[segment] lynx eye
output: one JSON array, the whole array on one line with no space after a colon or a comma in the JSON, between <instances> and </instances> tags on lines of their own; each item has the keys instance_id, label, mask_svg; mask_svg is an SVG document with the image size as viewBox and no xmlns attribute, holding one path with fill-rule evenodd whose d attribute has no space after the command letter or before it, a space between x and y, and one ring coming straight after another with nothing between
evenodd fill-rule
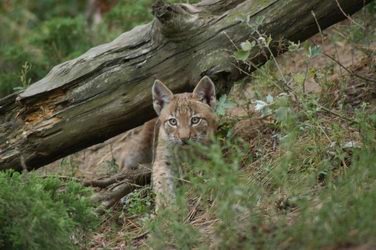
<instances>
[{"instance_id":1,"label":"lynx eye","mask_svg":"<svg viewBox=\"0 0 376 250\"><path fill-rule=\"evenodd\" d=\"M177 120L174 118L170 118L168 121L171 126L176 126L177 124Z\"/></svg>"},{"instance_id":2,"label":"lynx eye","mask_svg":"<svg viewBox=\"0 0 376 250\"><path fill-rule=\"evenodd\" d=\"M192 117L191 120L191 124L194 125L198 124L200 122L201 118L197 117Z\"/></svg>"}]
</instances>

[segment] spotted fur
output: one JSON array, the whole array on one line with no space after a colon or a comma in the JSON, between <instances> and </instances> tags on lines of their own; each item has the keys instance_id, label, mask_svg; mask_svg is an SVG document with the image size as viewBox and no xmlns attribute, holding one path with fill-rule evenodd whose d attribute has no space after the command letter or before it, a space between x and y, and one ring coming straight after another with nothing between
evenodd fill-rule
<instances>
[{"instance_id":1,"label":"spotted fur","mask_svg":"<svg viewBox=\"0 0 376 250\"><path fill-rule=\"evenodd\" d=\"M213 83L208 76L201 79L192 93L173 94L162 82L156 80L153 87L153 105L156 112L159 115L156 130L158 133L158 138L156 141L152 173L152 181L153 189L156 195L156 210L169 205L174 202L175 198L174 167L172 163L172 158L173 148L182 145L188 144L189 142L208 143L210 139L217 127L216 123L217 119L213 110L216 101L215 96L215 88Z\"/></svg>"},{"instance_id":2,"label":"spotted fur","mask_svg":"<svg viewBox=\"0 0 376 250\"><path fill-rule=\"evenodd\" d=\"M152 182L153 190L156 195L156 210L174 203L175 199L175 176L173 162L173 154L174 148L194 142L204 144L209 142L217 127L217 118L213 110L216 102L215 93L215 86L209 77L203 77L199 82L192 93L173 94L160 80L155 81L152 89L153 99L153 106L158 116L158 118L147 123L138 135L131 138L128 144L129 145L122 158L122 166L128 168L134 168L140 163L148 162L152 158ZM152 152L154 156L150 157Z\"/></svg>"}]
</instances>

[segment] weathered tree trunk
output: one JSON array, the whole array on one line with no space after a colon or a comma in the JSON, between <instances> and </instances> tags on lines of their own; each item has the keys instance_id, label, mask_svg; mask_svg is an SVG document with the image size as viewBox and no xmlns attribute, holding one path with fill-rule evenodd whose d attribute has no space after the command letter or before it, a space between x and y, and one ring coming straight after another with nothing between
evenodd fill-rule
<instances>
[{"instance_id":1,"label":"weathered tree trunk","mask_svg":"<svg viewBox=\"0 0 376 250\"><path fill-rule=\"evenodd\" d=\"M151 86L155 78L163 79L174 92L190 90L202 75L210 75L222 92L230 88L233 81L243 77L238 67L243 67L231 57L237 45L246 40L259 38L248 24L254 23L262 17L262 24L257 28L261 33L272 37L271 49L277 54L285 51L287 41L304 41L318 31L318 24L323 29L345 18L344 13L353 14L369 1L352 0L206 0L194 5L181 4L171 5L158 0L153 7L154 21L123 34L112 42L93 48L80 57L54 67L46 77L30 86L23 92L6 97L0 101L0 170L13 168L18 170L38 168L57 159L104 140L143 123L154 116L151 103ZM268 54L255 50L251 52L250 61L253 65L259 65L266 62Z\"/></svg>"}]
</instances>

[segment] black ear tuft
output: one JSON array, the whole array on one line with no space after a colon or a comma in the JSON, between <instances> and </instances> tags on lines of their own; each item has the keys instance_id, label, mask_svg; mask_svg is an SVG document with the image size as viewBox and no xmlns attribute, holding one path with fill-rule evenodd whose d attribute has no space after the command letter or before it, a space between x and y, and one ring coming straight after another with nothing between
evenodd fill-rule
<instances>
[{"instance_id":1,"label":"black ear tuft","mask_svg":"<svg viewBox=\"0 0 376 250\"><path fill-rule=\"evenodd\" d=\"M155 80L155 81L152 88L153 106L155 111L159 115L164 106L168 104L170 101L173 95L173 94L168 88L168 87L159 80Z\"/></svg>"},{"instance_id":2,"label":"black ear tuft","mask_svg":"<svg viewBox=\"0 0 376 250\"><path fill-rule=\"evenodd\" d=\"M216 103L216 99L215 86L213 82L208 76L204 76L198 83L194 90L193 91L193 96L197 98L201 101L207 104L211 107L214 108Z\"/></svg>"}]
</instances>

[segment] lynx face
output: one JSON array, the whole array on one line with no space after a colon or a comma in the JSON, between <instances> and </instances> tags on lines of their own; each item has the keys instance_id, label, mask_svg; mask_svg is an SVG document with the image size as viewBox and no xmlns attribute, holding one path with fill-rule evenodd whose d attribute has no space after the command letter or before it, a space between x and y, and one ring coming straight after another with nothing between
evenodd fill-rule
<instances>
[{"instance_id":1,"label":"lynx face","mask_svg":"<svg viewBox=\"0 0 376 250\"><path fill-rule=\"evenodd\" d=\"M200 81L193 92L173 95L171 91L160 81L155 81L153 88L153 102L154 108L159 116L160 126L159 133L159 137L169 144L178 144L183 145L189 142L194 142L205 143L209 141L210 137L215 131L217 127L216 122L217 118L213 110L215 103L215 88L213 83L208 77L204 77Z\"/></svg>"}]
</instances>

